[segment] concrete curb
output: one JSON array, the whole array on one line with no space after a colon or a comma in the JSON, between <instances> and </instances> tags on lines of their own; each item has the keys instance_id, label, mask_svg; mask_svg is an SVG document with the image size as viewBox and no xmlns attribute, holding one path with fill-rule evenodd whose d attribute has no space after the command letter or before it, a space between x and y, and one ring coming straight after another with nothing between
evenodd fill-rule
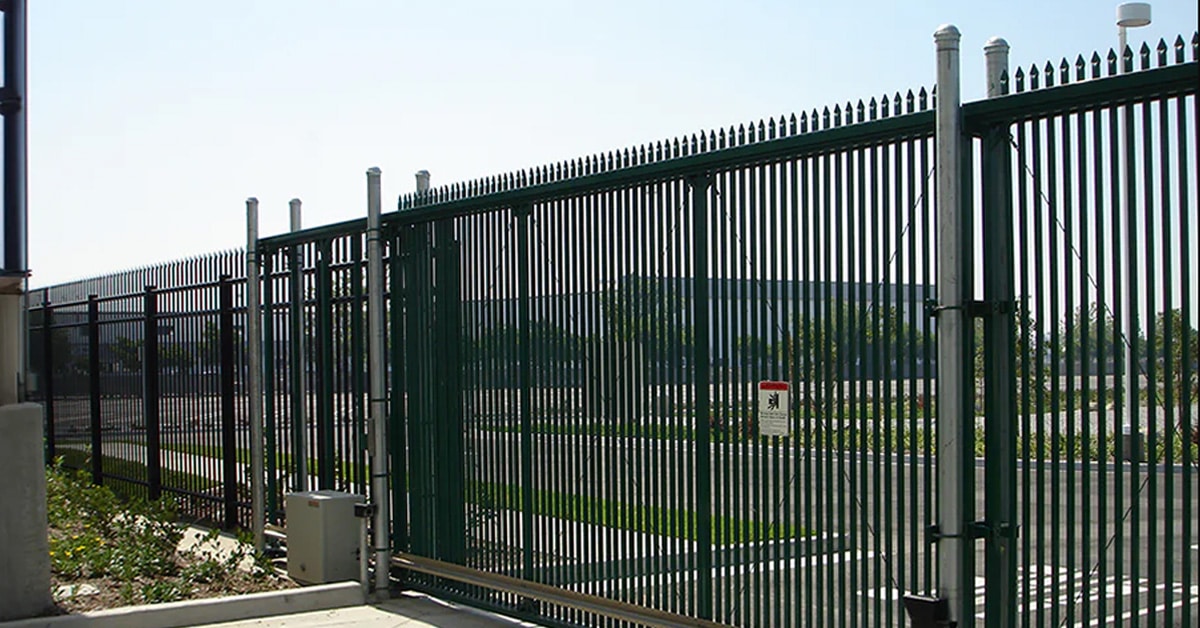
<instances>
[{"instance_id":1,"label":"concrete curb","mask_svg":"<svg viewBox=\"0 0 1200 628\"><path fill-rule=\"evenodd\" d=\"M278 591L273 591L236 596L127 607L77 614L25 619L0 624L0 628L171 628L234 621L363 605L365 601L360 584L356 582L345 582Z\"/></svg>"}]
</instances>

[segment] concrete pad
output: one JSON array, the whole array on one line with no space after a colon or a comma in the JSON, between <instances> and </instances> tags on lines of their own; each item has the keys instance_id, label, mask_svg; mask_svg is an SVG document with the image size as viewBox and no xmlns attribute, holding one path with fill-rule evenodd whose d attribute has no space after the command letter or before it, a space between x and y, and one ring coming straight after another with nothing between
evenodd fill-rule
<instances>
[{"instance_id":1,"label":"concrete pad","mask_svg":"<svg viewBox=\"0 0 1200 628\"><path fill-rule=\"evenodd\" d=\"M192 600L170 603L124 607L88 613L26 619L7 623L0 623L0 628L174 628L244 620L248 618L279 616L338 608L360 606L365 602L361 586L354 581L309 587L219 598Z\"/></svg>"},{"instance_id":2,"label":"concrete pad","mask_svg":"<svg viewBox=\"0 0 1200 628\"><path fill-rule=\"evenodd\" d=\"M372 606L363 606L289 615L271 618L240 621L213 625L209 628L333 628L355 626L364 626L368 628L392 628L397 627L412 628L441 627L470 628L511 628L537 625L436 599L414 592L405 592L387 602Z\"/></svg>"}]
</instances>

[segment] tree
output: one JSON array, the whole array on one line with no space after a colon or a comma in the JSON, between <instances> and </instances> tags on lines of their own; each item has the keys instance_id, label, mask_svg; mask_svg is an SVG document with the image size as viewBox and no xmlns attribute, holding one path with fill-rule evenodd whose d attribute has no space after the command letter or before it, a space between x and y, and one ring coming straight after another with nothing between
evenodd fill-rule
<instances>
[{"instance_id":1,"label":"tree","mask_svg":"<svg viewBox=\"0 0 1200 628\"><path fill-rule=\"evenodd\" d=\"M1158 313L1155 318L1154 333L1151 355L1156 362L1162 376L1172 384L1172 398L1166 402L1182 405L1187 398L1195 399L1197 395L1198 372L1200 365L1200 340L1197 336L1197 330L1191 327L1184 319L1181 309L1177 308ZM1189 375L1189 380L1184 382L1185 375Z\"/></svg>"},{"instance_id":2,"label":"tree","mask_svg":"<svg viewBox=\"0 0 1200 628\"><path fill-rule=\"evenodd\" d=\"M1068 348L1081 366L1081 370L1090 371L1090 365L1097 365L1095 372L1100 373L1120 372L1125 359L1126 342L1123 330L1117 330L1114 318L1108 309L1102 310L1097 303L1079 306L1064 323L1060 333L1060 340L1064 345L1059 353L1062 358L1066 359Z\"/></svg>"},{"instance_id":3,"label":"tree","mask_svg":"<svg viewBox=\"0 0 1200 628\"><path fill-rule=\"evenodd\" d=\"M117 364L119 364L122 370L131 371L139 371L142 367L141 353L142 341L135 341L123 336L119 336L111 346L111 351Z\"/></svg>"},{"instance_id":4,"label":"tree","mask_svg":"<svg viewBox=\"0 0 1200 628\"><path fill-rule=\"evenodd\" d=\"M197 352L198 361L203 365L210 366L218 364L220 360L220 328L215 322L207 321L201 333L201 337Z\"/></svg>"},{"instance_id":5,"label":"tree","mask_svg":"<svg viewBox=\"0 0 1200 628\"><path fill-rule=\"evenodd\" d=\"M52 329L48 331L51 335L52 368L54 374L60 374L78 365L73 353L73 348L66 329ZM39 374L43 373L45 367L43 346L45 330L40 330L42 315L41 311L30 312L30 328L38 332L40 336L31 338L30 356L30 367L32 371Z\"/></svg>"},{"instance_id":6,"label":"tree","mask_svg":"<svg viewBox=\"0 0 1200 628\"><path fill-rule=\"evenodd\" d=\"M691 351L693 336L692 331L685 321L686 301L681 293L679 281L659 278L628 277L617 282L616 286L600 295L602 311L606 325L606 332L613 340L636 343L641 346L644 355L651 364L667 366L679 366Z\"/></svg>"},{"instance_id":7,"label":"tree","mask_svg":"<svg viewBox=\"0 0 1200 628\"><path fill-rule=\"evenodd\" d=\"M158 351L160 368L174 370L188 370L193 366L194 360L192 355L183 345L177 344L160 344Z\"/></svg>"}]
</instances>

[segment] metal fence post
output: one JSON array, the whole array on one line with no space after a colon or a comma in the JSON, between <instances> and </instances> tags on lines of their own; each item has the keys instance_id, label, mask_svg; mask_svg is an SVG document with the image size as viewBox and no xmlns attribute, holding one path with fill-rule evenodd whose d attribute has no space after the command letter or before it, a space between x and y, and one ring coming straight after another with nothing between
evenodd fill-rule
<instances>
[{"instance_id":1,"label":"metal fence post","mask_svg":"<svg viewBox=\"0 0 1200 628\"><path fill-rule=\"evenodd\" d=\"M517 323L520 327L518 341L520 429L520 460L522 527L522 579L534 580L534 510L532 430L532 371L530 341L530 327L532 323L530 312L529 224L533 206L524 204L512 209L516 220L518 269L517 274Z\"/></svg>"},{"instance_id":2,"label":"metal fence post","mask_svg":"<svg viewBox=\"0 0 1200 628\"><path fill-rule=\"evenodd\" d=\"M149 500L157 500L161 495L161 441L159 371L159 346L156 286L151 285L145 286L143 330L144 337L143 382L143 418L146 430L146 449L147 479L149 487Z\"/></svg>"},{"instance_id":3,"label":"metal fence post","mask_svg":"<svg viewBox=\"0 0 1200 628\"><path fill-rule=\"evenodd\" d=\"M238 514L237 499L238 487L235 413L235 377L233 315L233 287L228 275L222 275L219 280L219 334L221 419L224 520L224 528L233 529L238 525Z\"/></svg>"},{"instance_id":4,"label":"metal fence post","mask_svg":"<svg viewBox=\"0 0 1200 628\"><path fill-rule=\"evenodd\" d=\"M962 209L962 145L959 77L959 52L960 32L952 25L943 25L934 34L937 52L936 147L937 262L939 314L937 319L938 349L937 376L937 524L940 536L937 544L938 574L938 594L949 602L951 618L961 626L973 625L974 614L973 551L969 525L974 499L971 491L974 470L969 458L973 453L973 433L968 380L973 379L968 352L969 322L964 308L971 297L969 272L965 272L972 245Z\"/></svg>"},{"instance_id":5,"label":"metal fence post","mask_svg":"<svg viewBox=\"0 0 1200 628\"><path fill-rule=\"evenodd\" d=\"M54 371L53 336L53 308L49 299L49 291L45 290L43 294L42 317L43 346L42 351L41 395L45 416L45 456L48 463L52 462L56 456L54 395L53 376Z\"/></svg>"},{"instance_id":6,"label":"metal fence post","mask_svg":"<svg viewBox=\"0 0 1200 628\"><path fill-rule=\"evenodd\" d=\"M1016 625L1016 471L1015 414L1016 382L1014 368L1014 269L1011 149L1008 123L991 127L984 135L982 156L983 286L988 315L984 318L985 470L985 518L990 531L985 550L985 618L988 627L1012 627ZM985 46L988 99L1004 95L1003 78L1007 73L1009 45L1003 38L994 37Z\"/></svg>"},{"instance_id":7,"label":"metal fence post","mask_svg":"<svg viewBox=\"0 0 1200 628\"><path fill-rule=\"evenodd\" d=\"M433 335L436 351L432 360L435 386L430 389L435 421L434 430L435 455L434 464L436 484L435 496L437 531L435 544L440 559L462 565L466 559L463 413L461 370L461 272L460 253L455 236L455 221L451 218L433 222L434 320Z\"/></svg>"},{"instance_id":8,"label":"metal fence post","mask_svg":"<svg viewBox=\"0 0 1200 628\"><path fill-rule=\"evenodd\" d=\"M291 259L291 295L289 342L291 349L292 427L292 459L294 476L293 491L304 491L308 489L307 404L308 399L307 380L306 341L307 327L305 319L306 296L304 290L304 257L301 244L293 244ZM300 199L293 199L289 201L290 231L295 232L302 229Z\"/></svg>"},{"instance_id":9,"label":"metal fence post","mask_svg":"<svg viewBox=\"0 0 1200 628\"><path fill-rule=\"evenodd\" d=\"M382 258L381 219L381 170L373 167L367 170L368 206L367 228L368 338L369 407L371 436L371 496L374 503L373 541L375 556L375 594L381 598L386 598L390 584L390 509L388 484L390 477L388 459L386 370L384 316L384 271Z\"/></svg>"},{"instance_id":10,"label":"metal fence post","mask_svg":"<svg viewBox=\"0 0 1200 628\"><path fill-rule=\"evenodd\" d=\"M264 454L262 372L262 351L260 297L261 286L257 245L258 235L258 202L255 197L246 200L247 222L246 295L246 331L248 410L250 426L250 452L251 524L255 549L259 552L263 551L265 544L264 533L265 519L264 486Z\"/></svg>"},{"instance_id":11,"label":"metal fence post","mask_svg":"<svg viewBox=\"0 0 1200 628\"><path fill-rule=\"evenodd\" d=\"M91 464L92 482L97 485L102 484L103 471L102 466L101 416L99 338L99 315L97 295L88 295L88 361L90 420Z\"/></svg>"},{"instance_id":12,"label":"metal fence post","mask_svg":"<svg viewBox=\"0 0 1200 628\"><path fill-rule=\"evenodd\" d=\"M695 445L696 493L696 522L697 616L704 619L712 619L714 615L713 596L712 464L710 362L709 356L710 316L708 265L708 203L712 180L709 174L688 177L693 214L692 309L694 330L693 381L695 399L696 441Z\"/></svg>"}]
</instances>

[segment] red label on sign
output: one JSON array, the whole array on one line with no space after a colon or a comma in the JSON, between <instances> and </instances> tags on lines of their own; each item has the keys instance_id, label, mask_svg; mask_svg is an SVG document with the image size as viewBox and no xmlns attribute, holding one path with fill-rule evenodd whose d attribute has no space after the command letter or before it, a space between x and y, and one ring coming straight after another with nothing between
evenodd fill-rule
<instances>
[{"instance_id":1,"label":"red label on sign","mask_svg":"<svg viewBox=\"0 0 1200 628\"><path fill-rule=\"evenodd\" d=\"M784 391L789 389L789 385L787 382L777 381L763 381L759 383L759 390L771 390Z\"/></svg>"}]
</instances>

